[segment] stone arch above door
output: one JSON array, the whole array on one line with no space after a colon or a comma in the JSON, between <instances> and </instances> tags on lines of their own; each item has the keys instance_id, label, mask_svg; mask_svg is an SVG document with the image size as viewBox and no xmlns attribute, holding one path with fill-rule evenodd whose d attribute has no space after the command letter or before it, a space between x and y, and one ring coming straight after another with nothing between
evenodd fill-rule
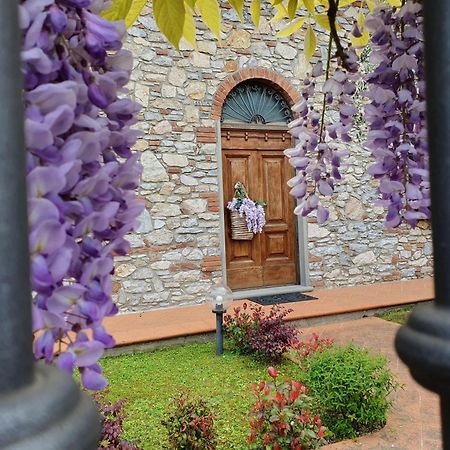
<instances>
[{"instance_id":1,"label":"stone arch above door","mask_svg":"<svg viewBox=\"0 0 450 450\"><path fill-rule=\"evenodd\" d=\"M272 70L264 68L244 68L228 76L220 85L214 97L212 107L211 117L216 120L220 120L222 112L223 105L230 92L239 84L245 81L252 80L260 80L282 93L291 106L300 99L300 94L287 78Z\"/></svg>"}]
</instances>

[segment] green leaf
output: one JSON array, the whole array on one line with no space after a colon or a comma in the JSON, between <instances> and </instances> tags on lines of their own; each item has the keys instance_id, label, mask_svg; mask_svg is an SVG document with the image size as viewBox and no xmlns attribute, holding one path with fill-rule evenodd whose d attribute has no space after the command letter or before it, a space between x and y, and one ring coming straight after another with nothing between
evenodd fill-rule
<instances>
[{"instance_id":1,"label":"green leaf","mask_svg":"<svg viewBox=\"0 0 450 450\"><path fill-rule=\"evenodd\" d=\"M276 34L276 37L285 37L289 36L300 29L303 25L305 21L304 17L297 19L293 21L287 26L281 30Z\"/></svg>"},{"instance_id":2,"label":"green leaf","mask_svg":"<svg viewBox=\"0 0 450 450\"><path fill-rule=\"evenodd\" d=\"M132 4L133 0L113 0L112 7L106 10L101 13L102 17L110 21L125 20Z\"/></svg>"},{"instance_id":3,"label":"green leaf","mask_svg":"<svg viewBox=\"0 0 450 450\"><path fill-rule=\"evenodd\" d=\"M199 11L202 17L203 21L214 34L220 40L221 24L220 8L217 0L197 0L195 4Z\"/></svg>"},{"instance_id":4,"label":"green leaf","mask_svg":"<svg viewBox=\"0 0 450 450\"><path fill-rule=\"evenodd\" d=\"M288 11L288 15L291 20L294 19L297 11L298 4L298 0L289 0L287 9Z\"/></svg>"},{"instance_id":5,"label":"green leaf","mask_svg":"<svg viewBox=\"0 0 450 450\"><path fill-rule=\"evenodd\" d=\"M259 27L261 11L261 0L252 0L251 4L250 9L252 20L254 24L257 29Z\"/></svg>"},{"instance_id":6,"label":"green leaf","mask_svg":"<svg viewBox=\"0 0 450 450\"><path fill-rule=\"evenodd\" d=\"M180 40L184 33L184 27L186 22L185 17L185 5L183 0L153 0L154 17L157 25L160 30L174 46L178 49Z\"/></svg>"},{"instance_id":7,"label":"green leaf","mask_svg":"<svg viewBox=\"0 0 450 450\"><path fill-rule=\"evenodd\" d=\"M229 2L233 8L237 13L241 21L243 21L243 10L244 0L229 0Z\"/></svg>"},{"instance_id":8,"label":"green leaf","mask_svg":"<svg viewBox=\"0 0 450 450\"><path fill-rule=\"evenodd\" d=\"M308 61L309 62L315 51L317 43L316 37L313 29L311 25L309 25L306 32L304 43L304 50L307 62Z\"/></svg>"},{"instance_id":9,"label":"green leaf","mask_svg":"<svg viewBox=\"0 0 450 450\"><path fill-rule=\"evenodd\" d=\"M136 21L145 6L146 6L147 0L131 0L131 5L129 9L125 19L125 23L127 28L131 27Z\"/></svg>"}]
</instances>

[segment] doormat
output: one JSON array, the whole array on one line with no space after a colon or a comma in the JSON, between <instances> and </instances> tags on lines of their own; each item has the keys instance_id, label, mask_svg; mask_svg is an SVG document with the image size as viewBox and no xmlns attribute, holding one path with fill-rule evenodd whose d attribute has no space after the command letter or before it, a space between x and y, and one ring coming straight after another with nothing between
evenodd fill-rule
<instances>
[{"instance_id":1,"label":"doormat","mask_svg":"<svg viewBox=\"0 0 450 450\"><path fill-rule=\"evenodd\" d=\"M253 302L264 306L295 302L318 299L315 297L296 292L292 293L280 294L254 297L251 297L247 299Z\"/></svg>"}]
</instances>

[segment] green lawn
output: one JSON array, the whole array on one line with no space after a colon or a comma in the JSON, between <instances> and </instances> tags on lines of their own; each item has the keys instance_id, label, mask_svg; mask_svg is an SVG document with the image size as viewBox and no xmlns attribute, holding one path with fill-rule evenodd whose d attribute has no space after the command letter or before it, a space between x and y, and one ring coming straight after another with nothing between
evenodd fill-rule
<instances>
[{"instance_id":1,"label":"green lawn","mask_svg":"<svg viewBox=\"0 0 450 450\"><path fill-rule=\"evenodd\" d=\"M162 448L167 436L164 428L160 423L171 399L182 386L208 400L213 407L216 417L215 425L219 443L218 450L245 449L245 441L249 428L247 415L253 400L248 387L250 383L257 383L263 379L268 379L267 365L256 362L251 358L226 353L223 357L216 357L214 343L190 345L137 354L102 359L102 366L108 380L111 400L125 399L127 403L126 410L128 417L125 422L125 438L135 442L146 450L157 450ZM277 369L282 376L299 379L301 375L298 365L286 359Z\"/></svg>"},{"instance_id":2,"label":"green lawn","mask_svg":"<svg viewBox=\"0 0 450 450\"><path fill-rule=\"evenodd\" d=\"M403 325L406 321L414 306L415 305L411 305L401 308L393 309L385 313L379 315L378 318L379 317L385 320L401 324Z\"/></svg>"}]
</instances>

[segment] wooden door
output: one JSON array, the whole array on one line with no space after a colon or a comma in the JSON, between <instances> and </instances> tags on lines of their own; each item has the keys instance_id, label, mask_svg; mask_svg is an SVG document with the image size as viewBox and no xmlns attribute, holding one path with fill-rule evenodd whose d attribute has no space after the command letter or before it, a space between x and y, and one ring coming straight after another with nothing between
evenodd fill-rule
<instances>
[{"instance_id":1,"label":"wooden door","mask_svg":"<svg viewBox=\"0 0 450 450\"><path fill-rule=\"evenodd\" d=\"M232 289L261 287L294 284L298 283L296 224L293 213L294 200L288 193L289 189L286 183L292 177L293 171L282 151L291 146L291 137L285 130L251 129L245 130L230 128L222 128L222 154L225 206L233 196L235 183L240 180L246 188L250 198L254 200L264 200L267 204L266 211L266 225L262 233L256 234L252 241L236 241L231 239L231 229L229 213L226 208L225 213L226 258L227 268L227 283Z\"/></svg>"}]
</instances>

